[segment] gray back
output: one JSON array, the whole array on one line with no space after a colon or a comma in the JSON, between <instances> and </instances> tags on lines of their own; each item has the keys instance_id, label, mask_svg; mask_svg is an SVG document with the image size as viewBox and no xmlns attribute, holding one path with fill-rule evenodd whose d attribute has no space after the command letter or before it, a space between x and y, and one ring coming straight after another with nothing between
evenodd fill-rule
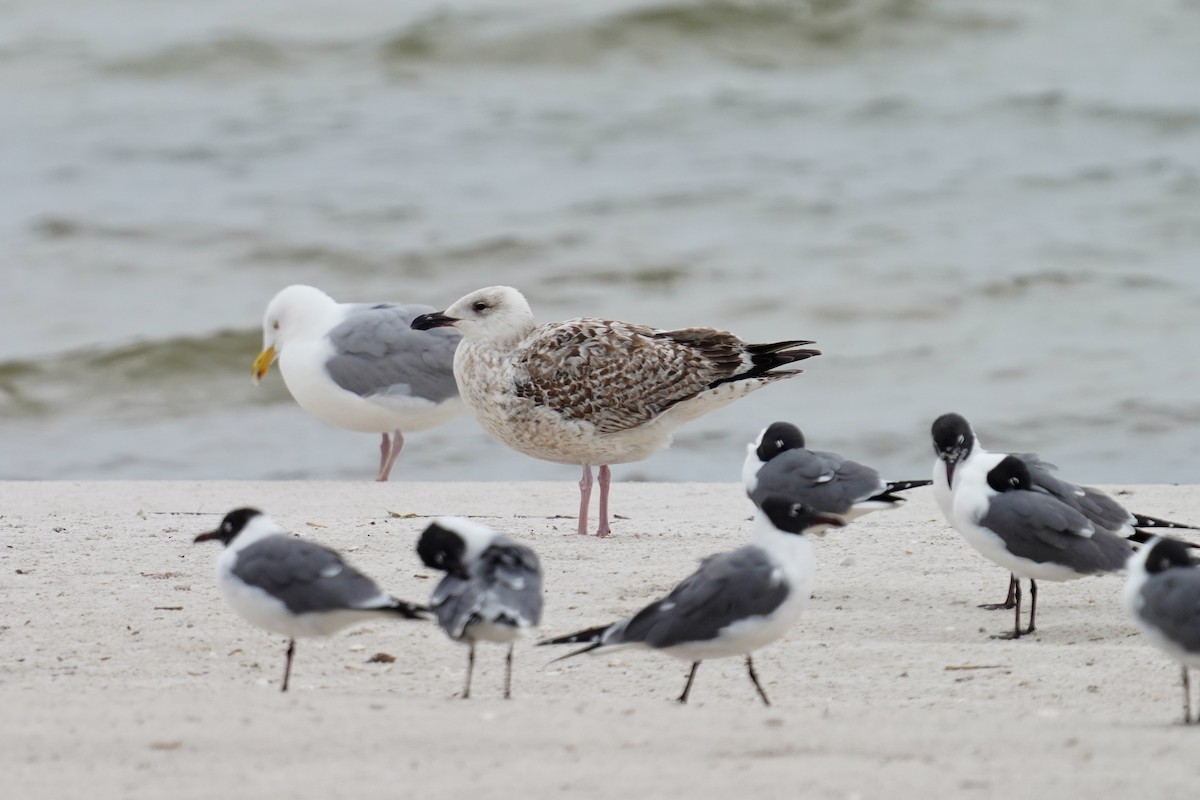
<instances>
[{"instance_id":1,"label":"gray back","mask_svg":"<svg viewBox=\"0 0 1200 800\"><path fill-rule=\"evenodd\" d=\"M856 503L886 490L886 484L875 470L853 461L847 460L837 454L800 448L782 452L761 467L757 477L757 486L750 496L757 506L766 498L775 495L806 504L821 512L844 514Z\"/></svg>"},{"instance_id":2,"label":"gray back","mask_svg":"<svg viewBox=\"0 0 1200 800\"><path fill-rule=\"evenodd\" d=\"M1149 575L1140 592L1143 602L1140 615L1146 623L1160 630L1165 636L1190 653L1200 654L1200 568L1175 567L1156 574Z\"/></svg>"},{"instance_id":3,"label":"gray back","mask_svg":"<svg viewBox=\"0 0 1200 800\"><path fill-rule=\"evenodd\" d=\"M542 578L538 558L531 549L500 535L485 549L467 579L448 574L438 585L431 599L431 605L443 630L453 639L461 639L473 623L483 623L535 627L540 623L543 605Z\"/></svg>"},{"instance_id":4,"label":"gray back","mask_svg":"<svg viewBox=\"0 0 1200 800\"><path fill-rule=\"evenodd\" d=\"M364 397L383 395L412 396L438 403L459 394L453 373L453 358L461 335L452 328L439 328L427 331L412 330L411 323L416 316L435 310L423 305L354 305L348 317L329 334L336 353L325 364L334 382L344 389Z\"/></svg>"},{"instance_id":5,"label":"gray back","mask_svg":"<svg viewBox=\"0 0 1200 800\"><path fill-rule=\"evenodd\" d=\"M712 640L726 627L745 618L769 614L778 608L788 596L789 588L784 582L772 582L772 575L778 568L760 547L747 546L731 552L714 555L705 559L698 570L674 588L668 596L649 605L632 618L615 626L605 638L605 643L638 642L656 648L664 648L679 644Z\"/></svg>"},{"instance_id":6,"label":"gray back","mask_svg":"<svg viewBox=\"0 0 1200 800\"><path fill-rule=\"evenodd\" d=\"M1131 513L1102 491L1089 487L1082 487L1059 478L1053 474L1054 465L1042 461L1035 453L1017 454L1029 467L1034 486L1057 498L1085 516L1096 525L1110 531L1119 531L1133 521Z\"/></svg>"},{"instance_id":7,"label":"gray back","mask_svg":"<svg viewBox=\"0 0 1200 800\"><path fill-rule=\"evenodd\" d=\"M987 512L980 521L980 525L991 530L1003 539L1009 553L1039 563L1054 563L1068 566L1083 574L1121 570L1133 549L1128 541L1098 528L1090 537L1082 533L1092 526L1081 513L1050 496L1036 491L1011 490L992 497Z\"/></svg>"},{"instance_id":8,"label":"gray back","mask_svg":"<svg viewBox=\"0 0 1200 800\"><path fill-rule=\"evenodd\" d=\"M232 574L247 584L262 589L283 602L291 613L322 612L357 608L381 596L381 590L374 582L344 562L336 552L317 544L279 534L266 537L238 552Z\"/></svg>"}]
</instances>

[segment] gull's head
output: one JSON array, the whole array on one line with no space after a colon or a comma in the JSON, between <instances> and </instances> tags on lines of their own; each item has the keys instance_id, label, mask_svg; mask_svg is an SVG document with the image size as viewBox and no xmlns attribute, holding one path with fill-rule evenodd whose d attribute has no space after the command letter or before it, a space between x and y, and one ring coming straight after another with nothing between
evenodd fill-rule
<instances>
[{"instance_id":1,"label":"gull's head","mask_svg":"<svg viewBox=\"0 0 1200 800\"><path fill-rule=\"evenodd\" d=\"M804 436L797 426L787 422L775 422L763 430L754 444L749 447L761 463L766 463L785 451L805 448Z\"/></svg>"},{"instance_id":2,"label":"gull's head","mask_svg":"<svg viewBox=\"0 0 1200 800\"><path fill-rule=\"evenodd\" d=\"M257 509L245 507L236 509L225 515L218 527L211 531L202 533L194 539L194 543L209 541L219 541L228 546L240 537L244 539L282 531L277 523Z\"/></svg>"},{"instance_id":3,"label":"gull's head","mask_svg":"<svg viewBox=\"0 0 1200 800\"><path fill-rule=\"evenodd\" d=\"M1150 575L1162 573L1174 568L1190 568L1195 566L1185 544L1175 539L1167 537L1155 537L1140 549L1140 552L1131 558L1131 568L1135 568L1133 563L1140 563L1145 572Z\"/></svg>"},{"instance_id":4,"label":"gull's head","mask_svg":"<svg viewBox=\"0 0 1200 800\"><path fill-rule=\"evenodd\" d=\"M1026 463L1017 456L1008 455L987 473L987 483L996 492L1001 492L1020 490L1032 490L1033 486L1032 475Z\"/></svg>"},{"instance_id":5,"label":"gull's head","mask_svg":"<svg viewBox=\"0 0 1200 800\"><path fill-rule=\"evenodd\" d=\"M426 330L437 327L452 326L459 330L467 340L487 340L499 344L514 343L525 337L534 328L534 318L528 302L517 289L506 286L493 286L474 291L460 299L443 311L418 316L412 323L413 329Z\"/></svg>"},{"instance_id":6,"label":"gull's head","mask_svg":"<svg viewBox=\"0 0 1200 800\"><path fill-rule=\"evenodd\" d=\"M970 455L975 444L975 437L971 427L965 418L956 413L948 413L937 417L932 426L933 449L938 458L946 464L947 482L949 486L953 487L953 475L957 466Z\"/></svg>"},{"instance_id":7,"label":"gull's head","mask_svg":"<svg viewBox=\"0 0 1200 800\"><path fill-rule=\"evenodd\" d=\"M825 530L830 527L845 527L846 521L837 515L820 512L810 506L795 502L785 497L772 495L764 499L760 507L762 514L774 529L784 533L797 535Z\"/></svg>"},{"instance_id":8,"label":"gull's head","mask_svg":"<svg viewBox=\"0 0 1200 800\"><path fill-rule=\"evenodd\" d=\"M488 545L500 535L490 528L462 517L439 517L432 522L421 535L417 545L417 553L425 565L463 579L469 578L471 568Z\"/></svg>"},{"instance_id":9,"label":"gull's head","mask_svg":"<svg viewBox=\"0 0 1200 800\"><path fill-rule=\"evenodd\" d=\"M255 382L260 381L289 341L296 341L313 338L324 334L328 325L329 314L337 308L337 302L316 287L298 284L289 286L282 290L269 302L263 317L263 348L253 363L252 374Z\"/></svg>"}]
</instances>

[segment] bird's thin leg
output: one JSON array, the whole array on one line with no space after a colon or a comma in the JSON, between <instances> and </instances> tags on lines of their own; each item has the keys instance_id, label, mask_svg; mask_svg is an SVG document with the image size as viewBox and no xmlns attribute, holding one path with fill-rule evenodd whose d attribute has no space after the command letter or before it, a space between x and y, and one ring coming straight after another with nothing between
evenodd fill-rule
<instances>
[{"instance_id":1,"label":"bird's thin leg","mask_svg":"<svg viewBox=\"0 0 1200 800\"><path fill-rule=\"evenodd\" d=\"M746 664L749 675L760 697L766 706L771 706L770 702L764 690L760 684L758 677L755 671L751 655L747 654L746 659Z\"/></svg>"},{"instance_id":2,"label":"bird's thin leg","mask_svg":"<svg viewBox=\"0 0 1200 800\"><path fill-rule=\"evenodd\" d=\"M295 640L290 638L286 654L286 662L281 691L286 692L288 688L295 649Z\"/></svg>"},{"instance_id":3,"label":"bird's thin leg","mask_svg":"<svg viewBox=\"0 0 1200 800\"><path fill-rule=\"evenodd\" d=\"M1010 578L1007 595L1003 603L996 603L982 604L977 607L989 610L1012 609L1014 602L1014 592L1017 580L1014 574L1010 573Z\"/></svg>"},{"instance_id":4,"label":"bird's thin leg","mask_svg":"<svg viewBox=\"0 0 1200 800\"><path fill-rule=\"evenodd\" d=\"M1192 723L1190 701L1190 690L1188 670L1186 665L1182 667L1182 682L1184 698L1184 725ZM1200 716L1199 714L1196 721L1200 722Z\"/></svg>"},{"instance_id":5,"label":"bird's thin leg","mask_svg":"<svg viewBox=\"0 0 1200 800\"><path fill-rule=\"evenodd\" d=\"M1025 632L1027 634L1031 634L1036 630L1035 623L1038 590L1036 580L1030 579L1031 615L1029 625Z\"/></svg>"},{"instance_id":6,"label":"bird's thin leg","mask_svg":"<svg viewBox=\"0 0 1200 800\"><path fill-rule=\"evenodd\" d=\"M390 447L391 443L389 434L385 432L381 435L380 454L380 462L377 474L376 481L382 481L386 479L384 471L390 451Z\"/></svg>"},{"instance_id":7,"label":"bird's thin leg","mask_svg":"<svg viewBox=\"0 0 1200 800\"><path fill-rule=\"evenodd\" d=\"M582 476L579 483L580 493L580 505L577 532L581 535L588 535L587 527L588 511L593 480L591 466L586 464L582 466Z\"/></svg>"},{"instance_id":8,"label":"bird's thin leg","mask_svg":"<svg viewBox=\"0 0 1200 800\"><path fill-rule=\"evenodd\" d=\"M1000 639L1017 639L1022 635L1020 619L1022 594L1019 581L1019 578L1014 590L1014 630L1010 633L993 635L991 638Z\"/></svg>"},{"instance_id":9,"label":"bird's thin leg","mask_svg":"<svg viewBox=\"0 0 1200 800\"><path fill-rule=\"evenodd\" d=\"M597 537L607 537L611 532L609 525L608 504L609 489L611 482L611 468L607 465L601 465L598 470L599 496L599 526L597 530Z\"/></svg>"},{"instance_id":10,"label":"bird's thin leg","mask_svg":"<svg viewBox=\"0 0 1200 800\"><path fill-rule=\"evenodd\" d=\"M506 658L505 686L504 695L504 699L511 699L512 661L513 663L513 644L510 643Z\"/></svg>"},{"instance_id":11,"label":"bird's thin leg","mask_svg":"<svg viewBox=\"0 0 1200 800\"><path fill-rule=\"evenodd\" d=\"M679 704L686 704L690 693L697 670L701 662L696 660L692 665L683 692L678 699Z\"/></svg>"},{"instance_id":12,"label":"bird's thin leg","mask_svg":"<svg viewBox=\"0 0 1200 800\"><path fill-rule=\"evenodd\" d=\"M404 438L401 431L398 429L392 432L391 443L388 454L383 464L381 464L381 470L377 478L378 481L387 481L393 466L404 444Z\"/></svg>"},{"instance_id":13,"label":"bird's thin leg","mask_svg":"<svg viewBox=\"0 0 1200 800\"><path fill-rule=\"evenodd\" d=\"M462 695L462 699L469 699L470 689L475 661L475 644L473 640L469 645L466 679Z\"/></svg>"}]
</instances>

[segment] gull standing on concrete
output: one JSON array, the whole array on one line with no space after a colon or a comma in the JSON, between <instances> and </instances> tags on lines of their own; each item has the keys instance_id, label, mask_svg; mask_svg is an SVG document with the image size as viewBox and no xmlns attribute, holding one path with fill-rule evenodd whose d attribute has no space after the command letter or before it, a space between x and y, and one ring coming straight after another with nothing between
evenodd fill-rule
<instances>
[{"instance_id":1,"label":"gull standing on concrete","mask_svg":"<svg viewBox=\"0 0 1200 800\"><path fill-rule=\"evenodd\" d=\"M675 587L665 598L655 601L630 618L545 641L541 645L585 643L589 645L564 657L632 648L649 648L692 663L679 703L686 703L699 665L703 660L744 655L748 674L764 704L771 705L754 669L751 653L780 639L797 622L811 594L814 572L812 548L804 533L846 524L840 517L819 513L785 498L767 497L757 512L752 543L739 549L706 557L697 571Z\"/></svg>"},{"instance_id":2,"label":"gull standing on concrete","mask_svg":"<svg viewBox=\"0 0 1200 800\"><path fill-rule=\"evenodd\" d=\"M1029 467L1017 456L1007 455L987 473L971 472L957 474L953 506L955 525L971 545L987 558L1010 571L1016 581L1014 627L1012 634L997 638L1019 638L1036 630L1037 580L1064 581L1122 569L1134 548L1129 541L1094 524L1076 509L1047 493L1035 490ZM1029 627L1023 632L1020 625L1021 602L1020 581L1023 577L1030 580L1031 607Z\"/></svg>"},{"instance_id":3,"label":"gull standing on concrete","mask_svg":"<svg viewBox=\"0 0 1200 800\"><path fill-rule=\"evenodd\" d=\"M1181 664L1183 693L1184 725L1192 721L1188 667L1200 667L1200 569L1190 556L1185 544L1173 539L1155 537L1129 560L1129 573L1124 591L1124 604L1148 640Z\"/></svg>"},{"instance_id":4,"label":"gull standing on concrete","mask_svg":"<svg viewBox=\"0 0 1200 800\"><path fill-rule=\"evenodd\" d=\"M1059 478L1052 471L1056 468L1032 453L1014 454L1028 466L1034 489L1051 495L1085 516L1093 524L1136 542L1146 542L1151 536L1135 529L1149 528L1192 529L1192 526L1130 512L1101 490L1074 484ZM932 427L933 445L936 457L933 467L934 496L946 520L954 527L953 494L957 487L956 475L978 474L967 479L973 482L999 464L1008 453L986 451L965 418L956 413L947 413L937 418ZM1013 608L1017 577L1011 576L1005 602L979 606L988 609L1009 609Z\"/></svg>"},{"instance_id":5,"label":"gull standing on concrete","mask_svg":"<svg viewBox=\"0 0 1200 800\"><path fill-rule=\"evenodd\" d=\"M417 305L339 303L317 288L295 284L280 291L268 304L263 321L263 349L253 363L253 377L258 383L276 359L289 392L304 410L328 424L351 431L382 434L377 481L386 481L404 443L403 433L430 429L465 413L453 375L453 356L460 336L454 331L413 331L411 321L433 308Z\"/></svg>"},{"instance_id":6,"label":"gull standing on concrete","mask_svg":"<svg viewBox=\"0 0 1200 800\"><path fill-rule=\"evenodd\" d=\"M510 699L514 640L539 625L543 607L542 578L538 557L531 549L488 527L460 517L441 517L428 526L418 541L417 553L427 566L447 573L432 595L430 606L442 628L451 639L469 644L467 670L462 698L469 698L477 641L487 641L508 644L504 689L504 699Z\"/></svg>"},{"instance_id":7,"label":"gull standing on concrete","mask_svg":"<svg viewBox=\"0 0 1200 800\"><path fill-rule=\"evenodd\" d=\"M836 514L848 522L876 510L897 508L906 501L897 492L930 485L931 480L884 481L875 470L831 452L815 451L806 448L804 436L797 426L787 422L775 422L763 430L755 442L747 446L747 455L743 465L743 480L748 496L757 505L768 496L780 496L822 512Z\"/></svg>"},{"instance_id":8,"label":"gull standing on concrete","mask_svg":"<svg viewBox=\"0 0 1200 800\"><path fill-rule=\"evenodd\" d=\"M269 517L254 508L240 508L228 513L216 529L198 535L194 542L219 541L226 545L216 564L217 583L222 594L235 611L253 625L289 638L281 690L287 692L297 637L328 636L352 624L383 614L421 620L424 608L386 595L373 581L344 562L340 555L331 549L293 537Z\"/></svg>"},{"instance_id":9,"label":"gull standing on concrete","mask_svg":"<svg viewBox=\"0 0 1200 800\"><path fill-rule=\"evenodd\" d=\"M780 368L820 354L800 347L812 343L804 339L752 345L727 332L704 327L667 331L620 321L587 318L537 325L526 299L512 287L498 286L473 291L440 313L422 315L412 323L419 330L454 325L464 336L454 359L454 371L464 400L486 431L509 446L535 458L582 467L578 532L586 535L593 466L599 465L599 536L609 535L608 495L611 478L609 465L642 460L670 445L673 429L770 383L799 375L801 370Z\"/></svg>"}]
</instances>

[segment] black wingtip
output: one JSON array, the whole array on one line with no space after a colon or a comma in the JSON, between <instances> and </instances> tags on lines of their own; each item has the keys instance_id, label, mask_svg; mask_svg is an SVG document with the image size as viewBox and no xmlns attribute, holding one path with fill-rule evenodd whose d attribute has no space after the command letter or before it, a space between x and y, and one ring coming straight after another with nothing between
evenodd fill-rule
<instances>
[{"instance_id":1,"label":"black wingtip","mask_svg":"<svg viewBox=\"0 0 1200 800\"><path fill-rule=\"evenodd\" d=\"M1153 517L1134 513L1134 526L1138 528L1168 528L1192 530L1200 529L1193 525L1174 522Z\"/></svg>"},{"instance_id":2,"label":"black wingtip","mask_svg":"<svg viewBox=\"0 0 1200 800\"><path fill-rule=\"evenodd\" d=\"M595 643L598 647L602 636L612 625L601 625L562 636L537 642L537 646L551 645L585 643Z\"/></svg>"},{"instance_id":3,"label":"black wingtip","mask_svg":"<svg viewBox=\"0 0 1200 800\"><path fill-rule=\"evenodd\" d=\"M385 607L383 610L403 617L407 619L425 619L430 610L428 607L411 603L392 597L393 605Z\"/></svg>"},{"instance_id":4,"label":"black wingtip","mask_svg":"<svg viewBox=\"0 0 1200 800\"><path fill-rule=\"evenodd\" d=\"M887 483L886 493L890 493L905 491L916 488L932 485L933 481L928 479L919 480L893 481Z\"/></svg>"},{"instance_id":5,"label":"black wingtip","mask_svg":"<svg viewBox=\"0 0 1200 800\"><path fill-rule=\"evenodd\" d=\"M1140 544L1145 544L1155 538L1159 538L1163 535L1156 533L1151 533L1147 531L1135 529L1134 533L1126 537L1127 540ZM1175 538L1174 540L1185 547L1191 549L1200 549L1200 544L1195 543L1185 540ZM1182 528L1187 526L1178 526Z\"/></svg>"}]
</instances>

